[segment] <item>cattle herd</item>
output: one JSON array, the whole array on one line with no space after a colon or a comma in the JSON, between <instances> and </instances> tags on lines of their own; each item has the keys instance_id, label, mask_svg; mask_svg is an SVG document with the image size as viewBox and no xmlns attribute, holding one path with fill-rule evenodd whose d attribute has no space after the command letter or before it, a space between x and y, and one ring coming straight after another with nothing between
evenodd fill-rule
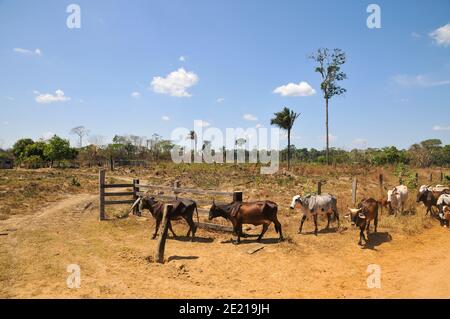
<instances>
[{"instance_id":1,"label":"cattle herd","mask_svg":"<svg viewBox=\"0 0 450 319\"><path fill-rule=\"evenodd\" d=\"M245 236L242 230L242 224L263 225L262 231L256 241L261 240L271 223L274 223L275 229L279 236L279 241L283 240L282 227L277 217L278 206L275 202L267 200L247 202L233 202L229 204L217 204L213 201L209 211L209 221L220 216L232 223L234 232L237 237L236 244L240 243L240 238ZM353 226L359 227L360 233L358 245L362 245L368 242L368 237L365 236L364 231L369 234L371 221L374 225L374 232L377 232L379 212L384 208L388 209L390 214L396 216L398 212L403 212L408 198L408 188L404 185L399 185L387 191L387 199L377 200L370 198L362 199L356 208L349 208L349 212L345 216ZM299 206L302 215L297 233L301 234L304 221L311 216L315 227L314 234L318 235L318 215L327 214L327 230L333 217L337 223L337 227L340 228L340 223L336 197L330 194L325 193L318 195L309 195L305 196L297 195L293 196L290 208L294 209ZM439 219L443 226L448 227L450 220L450 187L439 185L432 187L428 185L422 185L419 189L417 196L417 203L422 202L426 208L426 213ZM169 215L168 227L175 238L176 236L171 226L170 220L184 219L189 224L188 238L191 234L194 241L197 226L193 220L194 212L197 212L197 223L198 219L197 203L193 200L183 199L176 199L170 202L173 207ZM140 211L147 209L156 220L155 231L151 239L156 238L159 227L163 217L163 210L165 203L152 196L141 196L136 200L131 209L138 206ZM437 207L437 212L433 212L433 207Z\"/></svg>"}]
</instances>

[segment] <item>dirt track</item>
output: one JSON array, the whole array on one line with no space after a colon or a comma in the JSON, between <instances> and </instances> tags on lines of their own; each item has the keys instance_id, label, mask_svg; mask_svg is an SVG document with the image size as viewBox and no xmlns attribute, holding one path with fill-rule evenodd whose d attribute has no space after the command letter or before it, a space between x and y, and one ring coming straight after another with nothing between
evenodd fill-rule
<instances>
[{"instance_id":1,"label":"dirt track","mask_svg":"<svg viewBox=\"0 0 450 319\"><path fill-rule=\"evenodd\" d=\"M296 298L324 298L375 297L449 298L450 294L450 281L447 276L450 265L448 230L437 226L417 236L408 237L385 233L382 229L371 237L374 247L362 249L357 246L357 231L350 229L340 232L322 233L317 236L295 234L299 216L285 217L282 221L289 240L278 244L272 225L263 242L264 248L252 255L248 254L248 250L256 245L252 236L238 246L226 242L232 235L199 231L199 241L192 243L183 239L168 241L166 251L167 264L161 265L150 262L156 242L149 239L153 223L151 219L130 217L126 219L97 222L96 195L82 194L67 198L31 215L26 215L0 222L0 242L1 266L6 268L1 277L0 296L5 297L128 297L175 298L220 297L237 298L241 297ZM66 266L73 263L81 265L81 289L68 289L66 285ZM367 289L367 264L379 264L382 270L382 289ZM173 228L181 235L186 232L187 227L180 223ZM306 222L306 232L311 230L311 223Z\"/></svg>"}]
</instances>

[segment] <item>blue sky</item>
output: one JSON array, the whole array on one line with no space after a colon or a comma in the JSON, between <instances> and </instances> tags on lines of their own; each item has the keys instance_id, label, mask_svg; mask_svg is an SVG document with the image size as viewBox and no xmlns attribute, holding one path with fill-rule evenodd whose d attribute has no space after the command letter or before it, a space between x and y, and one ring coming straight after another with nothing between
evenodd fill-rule
<instances>
[{"instance_id":1,"label":"blue sky","mask_svg":"<svg viewBox=\"0 0 450 319\"><path fill-rule=\"evenodd\" d=\"M450 1L373 1L381 7L381 29L369 29L366 25L368 1L268 1L245 0L209 1L205 0L153 1L0 1L0 142L5 148L21 137L39 138L52 132L76 142L75 137L69 134L71 127L85 125L92 135L102 135L108 140L115 134L131 134L147 136L157 133L167 138L175 127L192 128L194 120L202 120L217 128L268 126L273 113L287 106L301 113L293 132L293 143L298 147L314 147L322 149L324 145L324 103L320 90L320 80L308 55L320 47L341 48L347 53L348 62L343 68L349 77L343 84L348 92L330 101L330 130L332 146L348 148L394 145L404 148L415 142L430 138L439 138L445 143L450 144ZM67 5L77 3L81 9L81 29L69 29L66 25ZM306 96L282 96L273 90L290 83L295 84L294 89ZM306 82L300 89L299 82Z\"/></svg>"}]
</instances>

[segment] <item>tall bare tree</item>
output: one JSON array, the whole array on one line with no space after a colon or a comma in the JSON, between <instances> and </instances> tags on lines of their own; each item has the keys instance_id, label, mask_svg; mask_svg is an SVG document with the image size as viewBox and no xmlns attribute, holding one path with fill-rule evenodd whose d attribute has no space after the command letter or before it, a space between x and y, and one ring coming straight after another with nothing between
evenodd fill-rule
<instances>
[{"instance_id":1,"label":"tall bare tree","mask_svg":"<svg viewBox=\"0 0 450 319\"><path fill-rule=\"evenodd\" d=\"M88 135L90 131L83 126L78 126L71 129L70 134L73 134L78 136L79 138L79 147L82 147L83 143L83 137Z\"/></svg>"},{"instance_id":2,"label":"tall bare tree","mask_svg":"<svg viewBox=\"0 0 450 319\"><path fill-rule=\"evenodd\" d=\"M291 149L290 137L291 135L291 130L293 126L295 121L300 115L301 114L296 113L292 110L286 107L284 107L284 108L281 112L274 113L275 117L271 119L271 125L275 125L282 129L286 130L287 131L288 139L288 170L290 169Z\"/></svg>"},{"instance_id":3,"label":"tall bare tree","mask_svg":"<svg viewBox=\"0 0 450 319\"><path fill-rule=\"evenodd\" d=\"M329 155L329 123L328 112L329 100L334 96L344 94L346 89L338 85L338 82L347 78L347 75L341 71L341 67L346 61L346 57L345 52L340 49L336 48L331 52L326 48L319 48L316 53L313 54L309 57L317 63L315 71L321 75L322 82L321 83L321 88L325 100L326 112L326 158L327 164L330 164Z\"/></svg>"}]
</instances>

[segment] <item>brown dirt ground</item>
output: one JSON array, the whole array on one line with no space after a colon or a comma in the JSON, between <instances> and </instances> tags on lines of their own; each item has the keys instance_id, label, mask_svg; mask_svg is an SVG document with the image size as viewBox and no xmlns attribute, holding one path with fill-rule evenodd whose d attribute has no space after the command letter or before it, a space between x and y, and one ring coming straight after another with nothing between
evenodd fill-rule
<instances>
[{"instance_id":1,"label":"brown dirt ground","mask_svg":"<svg viewBox=\"0 0 450 319\"><path fill-rule=\"evenodd\" d=\"M391 216L382 216L378 234L371 234L372 246L362 249L357 246L358 232L343 221L341 231L321 233L317 237L311 234L313 228L311 220L305 223L304 235L296 235L300 215L287 211L289 194L281 201L277 195L273 195L281 205L280 218L287 240L279 244L272 225L261 244L265 247L253 254L247 254L248 250L257 247L253 237L244 239L242 245L234 245L229 242L231 234L198 230L196 242L187 241L184 237L168 240L166 244L166 262L162 265L152 262L156 240L149 239L155 223L148 215L98 222L97 196L93 190L86 193L61 195L57 202L49 203L31 213L16 214L0 222L0 297L13 298L128 298L383 298L450 298L450 281L447 276L450 263L448 229L440 227L436 222L426 219L427 227L412 235L398 229ZM366 282L368 275L366 271L369 264L381 265L381 289L368 289ZM66 280L69 274L66 269L69 264L78 264L81 269L81 289L67 289ZM188 231L185 223L175 222L174 229L181 236ZM248 234L257 234L259 228L248 230ZM401 221L407 221L410 216L403 216ZM423 215L423 209L418 209L418 214Z\"/></svg>"}]
</instances>

